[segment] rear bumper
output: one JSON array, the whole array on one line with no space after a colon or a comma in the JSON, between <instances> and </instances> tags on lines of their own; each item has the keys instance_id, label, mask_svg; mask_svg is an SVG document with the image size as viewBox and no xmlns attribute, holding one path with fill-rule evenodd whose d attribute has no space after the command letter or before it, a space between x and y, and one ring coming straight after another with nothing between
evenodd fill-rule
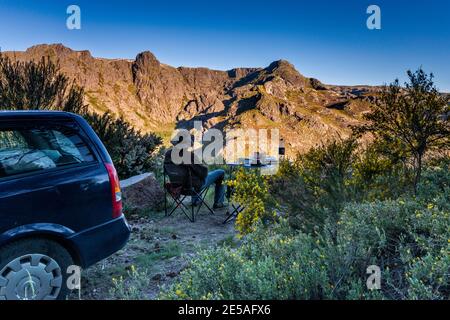
<instances>
[{"instance_id":1,"label":"rear bumper","mask_svg":"<svg viewBox=\"0 0 450 320\"><path fill-rule=\"evenodd\" d=\"M81 267L86 268L106 258L124 247L130 236L130 228L124 216L122 216L95 227L76 234L69 237L68 239L77 249L81 261Z\"/></svg>"}]
</instances>

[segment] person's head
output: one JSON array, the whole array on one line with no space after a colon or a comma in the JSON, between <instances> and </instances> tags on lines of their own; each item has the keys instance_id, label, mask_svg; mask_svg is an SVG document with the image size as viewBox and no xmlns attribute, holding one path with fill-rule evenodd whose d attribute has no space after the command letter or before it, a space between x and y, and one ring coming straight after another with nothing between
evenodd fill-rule
<instances>
[{"instance_id":1,"label":"person's head","mask_svg":"<svg viewBox=\"0 0 450 320\"><path fill-rule=\"evenodd\" d=\"M184 145L192 146L194 142L194 136L190 134L187 130L180 130L175 134L173 135L170 141L173 146L176 146L182 143Z\"/></svg>"},{"instance_id":2,"label":"person's head","mask_svg":"<svg viewBox=\"0 0 450 320\"><path fill-rule=\"evenodd\" d=\"M180 135L175 135L175 136L171 138L170 143L174 146L175 146L183 141L183 137Z\"/></svg>"}]
</instances>

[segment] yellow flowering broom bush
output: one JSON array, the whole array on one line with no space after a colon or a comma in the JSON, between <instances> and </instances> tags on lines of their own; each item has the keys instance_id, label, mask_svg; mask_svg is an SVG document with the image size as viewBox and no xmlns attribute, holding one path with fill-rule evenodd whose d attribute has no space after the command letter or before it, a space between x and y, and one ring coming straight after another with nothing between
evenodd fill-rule
<instances>
[{"instance_id":1,"label":"yellow flowering broom bush","mask_svg":"<svg viewBox=\"0 0 450 320\"><path fill-rule=\"evenodd\" d=\"M254 231L255 224L260 220L270 218L270 214L265 206L269 196L266 178L260 175L256 172L243 169L239 169L235 174L234 179L228 182L228 186L233 189L232 201L244 207L244 210L237 215L236 227L240 234L244 235Z\"/></svg>"}]
</instances>

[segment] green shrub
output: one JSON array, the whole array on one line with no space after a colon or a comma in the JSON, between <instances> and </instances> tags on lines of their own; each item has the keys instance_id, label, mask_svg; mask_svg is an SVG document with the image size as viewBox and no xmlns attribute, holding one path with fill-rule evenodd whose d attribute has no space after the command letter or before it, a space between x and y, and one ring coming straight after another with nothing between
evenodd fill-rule
<instances>
[{"instance_id":1,"label":"green shrub","mask_svg":"<svg viewBox=\"0 0 450 320\"><path fill-rule=\"evenodd\" d=\"M132 265L131 268L127 273L128 276L126 280L121 276L112 278L112 286L109 292L109 298L112 300L147 300L146 290L148 289L148 285L150 281L150 276L147 271L142 271L138 270Z\"/></svg>"},{"instance_id":2,"label":"green shrub","mask_svg":"<svg viewBox=\"0 0 450 320\"><path fill-rule=\"evenodd\" d=\"M347 252L352 252L352 272L356 275L363 275L368 265L379 265L384 275L382 281L383 293L386 298L393 299L404 299L415 298L428 299L445 298L449 293L449 278L448 273L450 266L448 255L450 232L450 212L446 210L441 210L432 203L425 205L418 200L406 199L400 199L395 201L389 201L348 205L343 211L339 222L338 235L338 247L342 247ZM418 276L425 272L427 277ZM427 269L434 270L428 273Z\"/></svg>"},{"instance_id":3,"label":"green shrub","mask_svg":"<svg viewBox=\"0 0 450 320\"><path fill-rule=\"evenodd\" d=\"M121 119L116 119L108 113L101 115L94 113L87 113L85 117L104 144L108 151L114 163L120 178L125 178L142 173L153 168L153 154L157 147L162 143L162 139L158 136L152 133L144 134L132 127L131 124Z\"/></svg>"},{"instance_id":4,"label":"green shrub","mask_svg":"<svg viewBox=\"0 0 450 320\"><path fill-rule=\"evenodd\" d=\"M422 174L422 180L418 187L417 198L425 202L433 201L441 207L450 210L450 193L450 158L442 158L431 161L430 165L427 166Z\"/></svg>"},{"instance_id":5,"label":"green shrub","mask_svg":"<svg viewBox=\"0 0 450 320\"><path fill-rule=\"evenodd\" d=\"M341 212L336 231L336 240L328 228L335 223L326 220L323 232L308 234L293 230L285 220L263 228L259 222L254 232L245 237L241 246L236 249L221 247L200 252L183 273L180 280L172 287L164 289L160 298L177 299L444 299L449 296L450 282L449 276L450 260L448 253L450 249L450 212L439 208L436 204L430 203L426 206L418 199L406 198L404 199L348 204ZM371 264L381 267L381 290L372 291L366 288L367 269Z\"/></svg>"},{"instance_id":6,"label":"green shrub","mask_svg":"<svg viewBox=\"0 0 450 320\"><path fill-rule=\"evenodd\" d=\"M409 256L403 259L407 266L407 271L405 272L405 276L408 287L407 291L404 297L408 299L448 299L450 295L450 281L449 277L450 263L450 244L446 248L442 248L438 253L431 250L425 256L418 258L413 258Z\"/></svg>"},{"instance_id":7,"label":"green shrub","mask_svg":"<svg viewBox=\"0 0 450 320\"><path fill-rule=\"evenodd\" d=\"M353 186L353 189L359 191L354 194L353 201L367 201L393 199L397 198L406 192L412 191L409 186L412 184L412 173L399 158L394 158L391 154L385 155L383 148L386 146L375 143L359 151L356 155L354 163L352 165L352 178L350 182Z\"/></svg>"},{"instance_id":8,"label":"green shrub","mask_svg":"<svg viewBox=\"0 0 450 320\"><path fill-rule=\"evenodd\" d=\"M309 186L299 167L299 162L297 157L297 161L292 162L286 161L281 162L277 173L269 178L269 193L276 204L277 209L288 221L293 228L301 230L308 233L312 232L324 224L328 211L323 208L319 203L317 194Z\"/></svg>"},{"instance_id":9,"label":"green shrub","mask_svg":"<svg viewBox=\"0 0 450 320\"><path fill-rule=\"evenodd\" d=\"M356 190L351 182L352 176L352 165L355 160L356 141L351 138L346 140L338 139L327 145L322 145L312 149L304 155L299 155L292 163L286 162L282 163L279 172L270 181L270 193L276 200L281 207L288 206L287 214L292 225L305 231L310 232L323 225L325 218L332 218L337 222L339 212L345 203L355 198Z\"/></svg>"}]
</instances>

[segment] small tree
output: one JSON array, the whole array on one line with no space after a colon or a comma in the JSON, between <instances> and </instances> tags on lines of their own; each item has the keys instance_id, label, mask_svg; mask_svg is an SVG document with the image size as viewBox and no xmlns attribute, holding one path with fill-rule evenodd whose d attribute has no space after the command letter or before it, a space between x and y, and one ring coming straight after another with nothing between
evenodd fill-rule
<instances>
[{"instance_id":1,"label":"small tree","mask_svg":"<svg viewBox=\"0 0 450 320\"><path fill-rule=\"evenodd\" d=\"M448 148L450 141L450 128L448 98L440 94L433 83L433 74L427 74L420 68L414 72L408 71L409 82L405 83L405 87L400 86L398 79L384 88L378 100L374 105L372 111L364 116L369 121L368 125L358 128L358 132L371 132L379 140L389 145L401 147L407 155L413 159L414 179L413 185L415 193L421 176L423 159L427 151L443 148Z\"/></svg>"},{"instance_id":2,"label":"small tree","mask_svg":"<svg viewBox=\"0 0 450 320\"><path fill-rule=\"evenodd\" d=\"M312 190L323 207L328 209L328 217L330 220L330 226L335 228L328 230L334 242L337 238L337 223L339 218L339 214L344 204L355 197L355 191L349 183L352 173L352 163L356 160L355 153L357 146L356 140L352 137L344 139L340 137L328 143L312 149L302 157L300 166L307 185Z\"/></svg>"}]
</instances>

